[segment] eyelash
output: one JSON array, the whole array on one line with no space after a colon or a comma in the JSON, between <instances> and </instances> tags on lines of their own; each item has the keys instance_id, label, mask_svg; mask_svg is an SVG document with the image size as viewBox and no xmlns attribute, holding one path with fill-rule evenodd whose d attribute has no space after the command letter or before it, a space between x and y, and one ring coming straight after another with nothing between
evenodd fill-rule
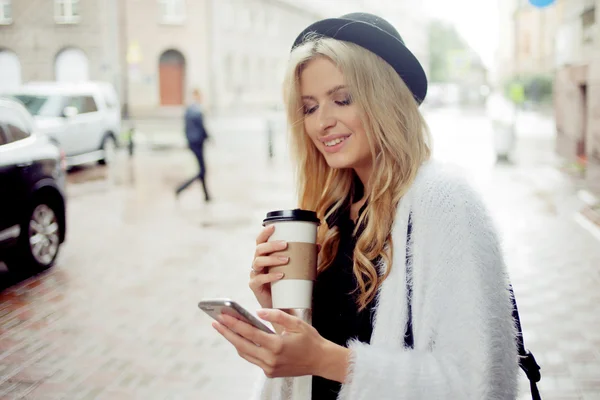
<instances>
[{"instance_id":1,"label":"eyelash","mask_svg":"<svg viewBox=\"0 0 600 400\"><path fill-rule=\"evenodd\" d=\"M341 101L335 101L335 103L339 106L347 106L351 104L352 104L352 99L348 97L348 98L345 99ZM318 106L316 106L309 109L308 109L305 107L303 107L303 112L305 115L309 115L316 111L317 107Z\"/></svg>"}]
</instances>

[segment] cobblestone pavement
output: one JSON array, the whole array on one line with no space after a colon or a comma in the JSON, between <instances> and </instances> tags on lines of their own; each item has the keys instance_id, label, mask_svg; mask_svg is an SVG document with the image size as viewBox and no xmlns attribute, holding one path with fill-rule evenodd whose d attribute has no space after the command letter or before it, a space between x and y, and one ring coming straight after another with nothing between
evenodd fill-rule
<instances>
[{"instance_id":1,"label":"cobblestone pavement","mask_svg":"<svg viewBox=\"0 0 600 400\"><path fill-rule=\"evenodd\" d=\"M267 210L294 206L294 186L282 139L277 136L274 160L267 161L264 131L240 128L226 133L215 132L215 143L207 148L212 203L204 205L199 185L194 185L177 200L172 189L196 169L190 153L177 149L154 152L141 149L131 161L123 156L112 169L92 167L69 174L69 235L54 269L16 284L0 293L0 399L245 399L260 371L245 362L210 328L210 319L197 309L197 301L205 297L232 297L252 311L258 306L247 286L248 268L260 223ZM484 196L500 228L524 326L526 344L533 350L544 370L540 388L544 399L600 399L600 243L573 221L573 215L581 205L575 195L576 186L557 170L546 122L533 120L523 125L514 165L494 165L489 125L480 116L451 111L430 114L436 157L460 165ZM526 382L523 378L522 398L527 399Z\"/></svg>"}]
</instances>

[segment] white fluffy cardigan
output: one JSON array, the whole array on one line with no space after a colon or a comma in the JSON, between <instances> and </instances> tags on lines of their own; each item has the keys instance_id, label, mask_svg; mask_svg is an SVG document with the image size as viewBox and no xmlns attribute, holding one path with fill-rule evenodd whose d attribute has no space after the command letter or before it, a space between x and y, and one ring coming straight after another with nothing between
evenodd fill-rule
<instances>
[{"instance_id":1,"label":"white fluffy cardigan","mask_svg":"<svg viewBox=\"0 0 600 400\"><path fill-rule=\"evenodd\" d=\"M372 338L369 344L351 341L347 345L351 352L350 366L338 399L420 399L485 400L516 399L518 389L518 356L514 323L512 318L507 275L500 244L493 224L480 198L466 182L448 168L434 162L427 162L421 167L414 183L399 204L392 232L393 244L393 268L378 292ZM291 393L307 383L309 379L289 378L269 379L263 376L255 393L255 399L292 399ZM412 310L414 349L404 348L404 338L407 323L406 256L408 213L412 213L412 233L409 244L412 255Z\"/></svg>"}]
</instances>

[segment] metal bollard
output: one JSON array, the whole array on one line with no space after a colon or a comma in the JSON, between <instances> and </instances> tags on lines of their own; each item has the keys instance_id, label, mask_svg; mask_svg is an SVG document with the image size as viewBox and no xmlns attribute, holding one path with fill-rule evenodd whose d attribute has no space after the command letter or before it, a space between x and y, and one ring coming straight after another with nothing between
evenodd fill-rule
<instances>
[{"instance_id":1,"label":"metal bollard","mask_svg":"<svg viewBox=\"0 0 600 400\"><path fill-rule=\"evenodd\" d=\"M267 122L267 137L268 157L270 160L273 159L274 155L273 140L273 125L272 120L268 119Z\"/></svg>"},{"instance_id":2,"label":"metal bollard","mask_svg":"<svg viewBox=\"0 0 600 400\"><path fill-rule=\"evenodd\" d=\"M135 127L131 126L128 133L128 152L130 157L133 156L134 152L134 139Z\"/></svg>"}]
</instances>

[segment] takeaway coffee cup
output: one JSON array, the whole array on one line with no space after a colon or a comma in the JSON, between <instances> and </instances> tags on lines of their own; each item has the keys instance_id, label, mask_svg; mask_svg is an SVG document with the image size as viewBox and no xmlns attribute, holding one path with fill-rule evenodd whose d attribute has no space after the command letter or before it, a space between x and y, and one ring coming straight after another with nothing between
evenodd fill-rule
<instances>
[{"instance_id":1,"label":"takeaway coffee cup","mask_svg":"<svg viewBox=\"0 0 600 400\"><path fill-rule=\"evenodd\" d=\"M284 278L271 284L271 289L273 308L282 309L312 309L312 300L313 286L317 270L317 248L316 243L317 231L320 221L315 212L298 209L292 210L282 210L269 212L263 222L264 226L275 225L275 229L268 241L284 240L289 244L285 250L274 253L274 255L289 257L289 263L283 266L271 267L269 272L284 272Z\"/></svg>"}]
</instances>

